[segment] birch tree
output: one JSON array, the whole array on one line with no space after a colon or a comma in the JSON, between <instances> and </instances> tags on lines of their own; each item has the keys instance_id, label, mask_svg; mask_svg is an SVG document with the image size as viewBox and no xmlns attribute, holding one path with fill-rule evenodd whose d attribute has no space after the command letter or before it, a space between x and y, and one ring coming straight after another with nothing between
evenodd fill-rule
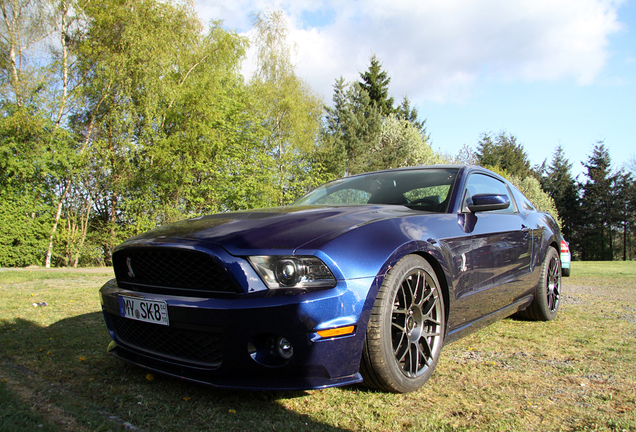
<instances>
[{"instance_id":1,"label":"birch tree","mask_svg":"<svg viewBox=\"0 0 636 432\"><path fill-rule=\"evenodd\" d=\"M312 157L316 148L316 143L322 111L322 102L305 81L296 75L291 59L291 48L287 41L287 29L282 12L264 12L256 16L254 23L257 58L257 71L251 82L251 86L258 98L264 120L263 125L267 132L264 142L271 158L274 171L273 180L276 186L275 201L278 205L283 205L298 197L316 184L316 179L311 174Z\"/></svg>"}]
</instances>

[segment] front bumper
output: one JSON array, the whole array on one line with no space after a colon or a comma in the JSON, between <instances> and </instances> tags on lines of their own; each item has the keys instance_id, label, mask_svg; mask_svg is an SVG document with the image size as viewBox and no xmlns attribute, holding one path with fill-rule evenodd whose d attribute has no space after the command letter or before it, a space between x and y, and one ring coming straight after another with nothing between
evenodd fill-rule
<instances>
[{"instance_id":1,"label":"front bumper","mask_svg":"<svg viewBox=\"0 0 636 432\"><path fill-rule=\"evenodd\" d=\"M115 280L108 281L99 291L106 323L113 341L108 348L109 354L151 370L193 381L224 388L283 390L296 390L346 385L361 382L362 378L358 372L366 325L371 307L367 295L375 282L373 277L340 282L336 288L317 292L286 296L247 295L224 299L212 298L179 297L130 291L119 288ZM166 301L170 325L166 326L141 322L119 316L119 295ZM319 337L318 330L355 325L354 332L345 336L326 338ZM293 348L293 356L284 359L276 350L274 343L279 338L286 338Z\"/></svg>"}]
</instances>

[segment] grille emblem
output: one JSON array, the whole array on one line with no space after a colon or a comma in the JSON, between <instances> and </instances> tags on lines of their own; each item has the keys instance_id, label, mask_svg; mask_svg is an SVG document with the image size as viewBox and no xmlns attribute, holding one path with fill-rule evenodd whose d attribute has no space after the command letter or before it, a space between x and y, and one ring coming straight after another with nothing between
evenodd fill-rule
<instances>
[{"instance_id":1,"label":"grille emblem","mask_svg":"<svg viewBox=\"0 0 636 432\"><path fill-rule=\"evenodd\" d=\"M126 264L128 269L128 273L127 274L129 278L134 279L135 277L135 275L132 268L132 261L131 257L127 257L126 260Z\"/></svg>"}]
</instances>

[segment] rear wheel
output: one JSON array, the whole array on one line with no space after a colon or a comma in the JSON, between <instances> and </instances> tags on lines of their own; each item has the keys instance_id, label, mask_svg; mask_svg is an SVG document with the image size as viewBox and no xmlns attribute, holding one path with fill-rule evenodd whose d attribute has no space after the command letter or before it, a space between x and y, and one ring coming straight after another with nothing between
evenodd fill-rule
<instances>
[{"instance_id":1,"label":"rear wheel","mask_svg":"<svg viewBox=\"0 0 636 432\"><path fill-rule=\"evenodd\" d=\"M527 309L521 313L522 317L538 321L548 321L554 319L557 315L560 302L561 290L561 280L562 274L560 258L555 248L549 247L543 264L539 281L535 290L535 297L533 301Z\"/></svg>"},{"instance_id":2,"label":"rear wheel","mask_svg":"<svg viewBox=\"0 0 636 432\"><path fill-rule=\"evenodd\" d=\"M446 322L443 297L438 280L433 269L425 259L417 255L408 255L397 263L395 267L390 271L380 289L374 305L367 330L361 365L361 370L365 385L381 390L401 393L417 390L430 378L438 361L443 343Z\"/></svg>"}]
</instances>

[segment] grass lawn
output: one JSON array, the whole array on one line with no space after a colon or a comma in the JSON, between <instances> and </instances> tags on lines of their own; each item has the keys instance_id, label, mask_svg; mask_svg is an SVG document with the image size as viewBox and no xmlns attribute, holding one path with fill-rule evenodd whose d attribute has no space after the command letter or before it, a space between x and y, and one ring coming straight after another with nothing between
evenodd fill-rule
<instances>
[{"instance_id":1,"label":"grass lawn","mask_svg":"<svg viewBox=\"0 0 636 432\"><path fill-rule=\"evenodd\" d=\"M1 270L0 278L0 431L103 431L137 427L147 431L229 430L313 431L488 430L516 431L563 430L636 431L636 265L632 262L590 263L572 262L572 277L565 278L561 309L556 321L540 323L506 319L444 348L435 375L419 392L402 395L380 393L355 386L303 392L253 392L218 390L147 372L105 354L110 339L102 319L97 290L112 274L112 269Z\"/></svg>"}]
</instances>

